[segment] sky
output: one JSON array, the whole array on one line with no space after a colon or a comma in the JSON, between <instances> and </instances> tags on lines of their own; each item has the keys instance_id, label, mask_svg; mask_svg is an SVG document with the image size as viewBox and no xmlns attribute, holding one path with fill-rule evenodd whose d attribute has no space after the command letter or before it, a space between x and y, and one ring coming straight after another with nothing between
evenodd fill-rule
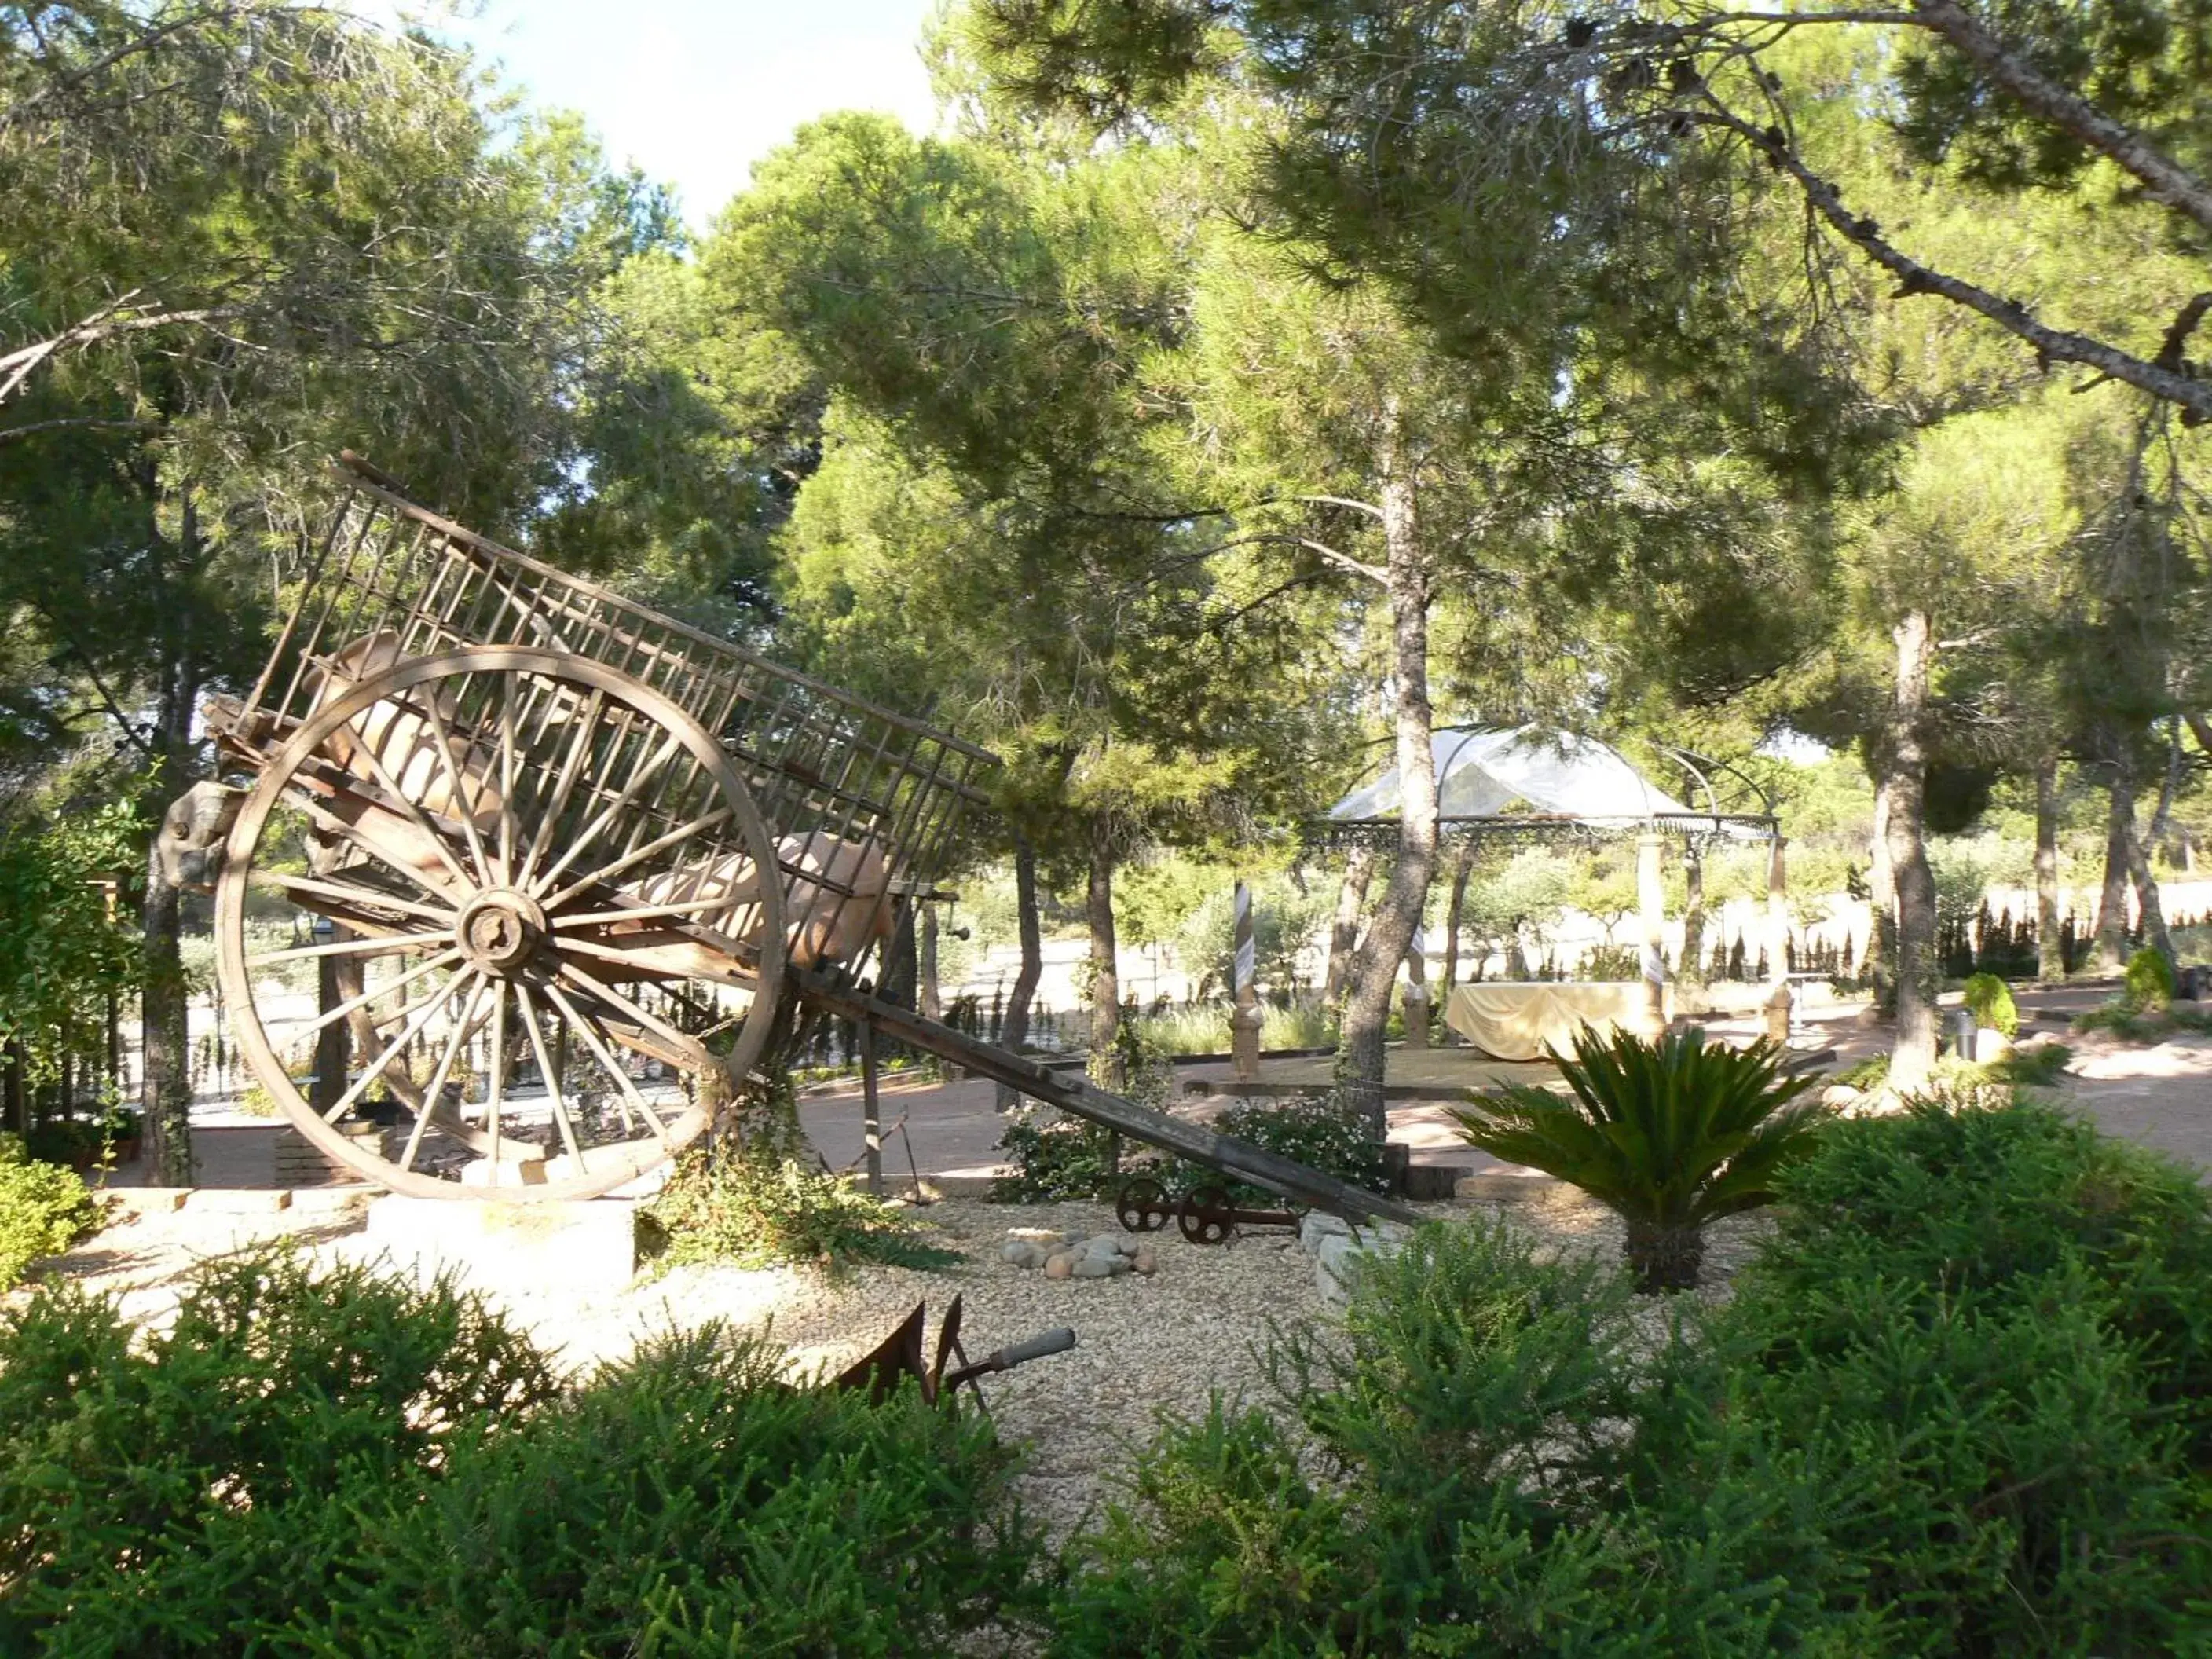
<instances>
[{"instance_id":1,"label":"sky","mask_svg":"<svg viewBox=\"0 0 2212 1659\"><path fill-rule=\"evenodd\" d=\"M507 81L526 87L533 104L577 110L599 136L614 163L635 162L650 179L677 187L687 220L702 228L746 182L751 164L788 138L799 124L832 110L855 108L888 112L921 131L933 125L934 106L918 46L933 0L484 0L475 16L432 21L431 32L472 46L483 59L501 61Z\"/></svg>"}]
</instances>

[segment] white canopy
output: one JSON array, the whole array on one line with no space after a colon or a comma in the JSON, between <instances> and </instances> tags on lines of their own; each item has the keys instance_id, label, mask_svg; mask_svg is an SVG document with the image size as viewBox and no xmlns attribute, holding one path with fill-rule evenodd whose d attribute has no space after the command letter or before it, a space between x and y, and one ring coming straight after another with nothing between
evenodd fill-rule
<instances>
[{"instance_id":1,"label":"white canopy","mask_svg":"<svg viewBox=\"0 0 2212 1659\"><path fill-rule=\"evenodd\" d=\"M1601 827L1632 828L1661 814L1688 814L1692 811L1651 786L1609 745L1588 738L1541 734L1532 726L1510 731L1457 727L1437 730L1431 736L1438 786L1440 816L1448 818L1496 817L1517 800L1534 814L1568 818ZM1337 821L1371 820L1396 814L1402 802L1400 773L1395 766L1375 781L1350 793L1328 815Z\"/></svg>"}]
</instances>

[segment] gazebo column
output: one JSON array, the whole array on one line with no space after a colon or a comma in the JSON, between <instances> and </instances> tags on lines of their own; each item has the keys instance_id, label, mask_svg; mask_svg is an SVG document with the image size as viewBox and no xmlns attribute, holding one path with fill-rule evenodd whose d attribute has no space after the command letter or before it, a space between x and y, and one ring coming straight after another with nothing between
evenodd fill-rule
<instances>
[{"instance_id":1,"label":"gazebo column","mask_svg":"<svg viewBox=\"0 0 2212 1659\"><path fill-rule=\"evenodd\" d=\"M1663 951L1663 891L1661 875L1662 836L1656 830L1645 830L1638 840L1638 887L1643 938L1642 969L1645 995L1638 1034L1654 1041L1664 1035L1668 1023L1665 1000L1665 961Z\"/></svg>"},{"instance_id":2,"label":"gazebo column","mask_svg":"<svg viewBox=\"0 0 2212 1659\"><path fill-rule=\"evenodd\" d=\"M1785 842L1778 829L1771 840L1768 875L1768 948L1769 977L1772 989L1765 1006L1767 1035L1778 1042L1785 1042L1789 1036L1793 1000L1789 975L1789 921L1784 854Z\"/></svg>"}]
</instances>

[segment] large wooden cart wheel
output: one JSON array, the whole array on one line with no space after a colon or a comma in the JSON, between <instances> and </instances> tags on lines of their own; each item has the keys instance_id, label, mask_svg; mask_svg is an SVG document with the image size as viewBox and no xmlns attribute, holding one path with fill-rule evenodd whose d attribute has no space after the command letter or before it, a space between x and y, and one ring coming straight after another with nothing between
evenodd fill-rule
<instances>
[{"instance_id":1,"label":"large wooden cart wheel","mask_svg":"<svg viewBox=\"0 0 2212 1659\"><path fill-rule=\"evenodd\" d=\"M705 727L636 678L589 659L514 647L486 647L410 659L371 645L319 664L320 705L267 759L228 838L216 905L218 975L240 1047L256 1079L310 1141L361 1175L405 1194L530 1201L591 1197L635 1179L700 1135L723 1091L757 1060L775 1018L784 963L782 903L774 841L728 757ZM348 1077L313 1093L302 1085L325 1029L342 1024L352 1040Z\"/></svg>"}]
</instances>

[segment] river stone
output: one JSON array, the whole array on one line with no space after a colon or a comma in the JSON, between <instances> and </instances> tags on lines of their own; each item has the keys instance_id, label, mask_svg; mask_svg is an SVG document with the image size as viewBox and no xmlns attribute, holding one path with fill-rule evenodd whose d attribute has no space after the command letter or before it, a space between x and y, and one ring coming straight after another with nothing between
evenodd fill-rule
<instances>
[{"instance_id":1,"label":"river stone","mask_svg":"<svg viewBox=\"0 0 2212 1659\"><path fill-rule=\"evenodd\" d=\"M1043 1269L1044 1275L1048 1279L1064 1280L1070 1277L1074 1268L1076 1259L1066 1252L1056 1253L1046 1261Z\"/></svg>"},{"instance_id":2,"label":"river stone","mask_svg":"<svg viewBox=\"0 0 2212 1659\"><path fill-rule=\"evenodd\" d=\"M1150 1276L1157 1271L1158 1262L1156 1253L1148 1247L1139 1247L1135 1250L1132 1263L1133 1271L1141 1275Z\"/></svg>"},{"instance_id":3,"label":"river stone","mask_svg":"<svg viewBox=\"0 0 2212 1659\"><path fill-rule=\"evenodd\" d=\"M1113 1275L1115 1263L1119 1260L1118 1254L1106 1256L1087 1255L1075 1261L1072 1269L1073 1276L1079 1279L1103 1279Z\"/></svg>"},{"instance_id":4,"label":"river stone","mask_svg":"<svg viewBox=\"0 0 2212 1659\"><path fill-rule=\"evenodd\" d=\"M1121 1242L1110 1236L1099 1236L1090 1240L1085 1249L1085 1254L1091 1258L1100 1259L1112 1257L1121 1254Z\"/></svg>"}]
</instances>

